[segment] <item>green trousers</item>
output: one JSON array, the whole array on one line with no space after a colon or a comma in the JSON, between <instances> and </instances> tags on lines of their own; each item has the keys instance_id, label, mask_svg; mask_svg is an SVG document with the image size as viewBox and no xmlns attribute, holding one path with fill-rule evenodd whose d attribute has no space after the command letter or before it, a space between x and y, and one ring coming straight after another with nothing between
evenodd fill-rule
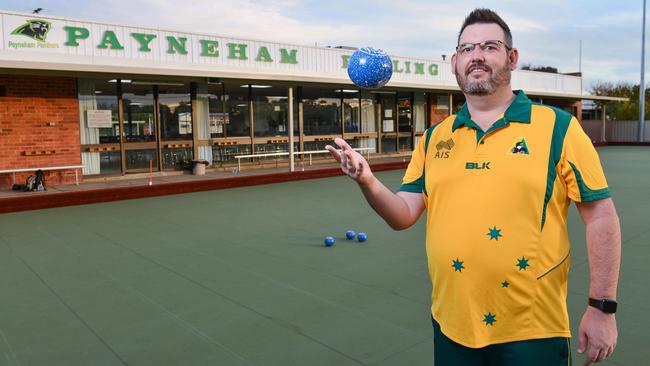
<instances>
[{"instance_id":1,"label":"green trousers","mask_svg":"<svg viewBox=\"0 0 650 366\"><path fill-rule=\"evenodd\" d=\"M470 348L459 344L446 337L441 331L438 323L432 319L434 334L434 366L513 366L517 365L530 366L571 366L570 338L551 338L527 340L490 345L482 348Z\"/></svg>"}]
</instances>

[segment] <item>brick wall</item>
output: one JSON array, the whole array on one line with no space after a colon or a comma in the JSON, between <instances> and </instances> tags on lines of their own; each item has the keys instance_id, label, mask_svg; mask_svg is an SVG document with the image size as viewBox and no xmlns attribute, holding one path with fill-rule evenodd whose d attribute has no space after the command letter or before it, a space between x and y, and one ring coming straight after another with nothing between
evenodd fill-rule
<instances>
[{"instance_id":1,"label":"brick wall","mask_svg":"<svg viewBox=\"0 0 650 366\"><path fill-rule=\"evenodd\" d=\"M448 104L439 106L438 103L438 94L429 94L429 112L428 116L429 120L428 123L427 128L442 121L449 116L449 108Z\"/></svg>"},{"instance_id":2,"label":"brick wall","mask_svg":"<svg viewBox=\"0 0 650 366\"><path fill-rule=\"evenodd\" d=\"M575 117L577 118L580 123L582 123L582 101L576 101L573 105L576 111Z\"/></svg>"},{"instance_id":3,"label":"brick wall","mask_svg":"<svg viewBox=\"0 0 650 366\"><path fill-rule=\"evenodd\" d=\"M81 164L78 102L75 79L67 77L0 75L0 170L37 167L75 165ZM74 170L46 172L46 184L74 183ZM12 182L12 174L1 174L0 179L1 190ZM21 173L16 175L17 183L23 183L28 176L35 173ZM36 155L28 155L34 152L40 153L47 150L48 154Z\"/></svg>"}]
</instances>

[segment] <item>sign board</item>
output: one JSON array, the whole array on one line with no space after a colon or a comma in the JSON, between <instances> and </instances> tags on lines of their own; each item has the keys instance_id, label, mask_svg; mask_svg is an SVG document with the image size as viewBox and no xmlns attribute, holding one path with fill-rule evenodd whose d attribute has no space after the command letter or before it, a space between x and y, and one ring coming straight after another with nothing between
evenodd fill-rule
<instances>
[{"instance_id":1,"label":"sign board","mask_svg":"<svg viewBox=\"0 0 650 366\"><path fill-rule=\"evenodd\" d=\"M112 128L112 119L111 110L87 110L87 122L88 128Z\"/></svg>"}]
</instances>

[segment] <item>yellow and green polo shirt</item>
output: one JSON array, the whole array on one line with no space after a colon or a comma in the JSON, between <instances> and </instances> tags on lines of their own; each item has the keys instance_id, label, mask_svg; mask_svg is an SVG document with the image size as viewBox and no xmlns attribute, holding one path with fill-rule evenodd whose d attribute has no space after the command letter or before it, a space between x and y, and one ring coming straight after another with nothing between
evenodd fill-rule
<instances>
[{"instance_id":1,"label":"yellow and green polo shirt","mask_svg":"<svg viewBox=\"0 0 650 366\"><path fill-rule=\"evenodd\" d=\"M400 187L401 191L421 193L426 204L426 246L429 272L433 287L431 312L445 336L465 346L476 348L498 343L549 337L570 337L570 328L566 303L567 283L570 260L570 246L567 228L567 213L570 201L583 202L608 198L610 194L597 153L576 119L563 110L531 102L522 91L515 91L516 98L503 115L485 132L472 120L466 104L459 113L428 129L415 150Z\"/></svg>"}]
</instances>

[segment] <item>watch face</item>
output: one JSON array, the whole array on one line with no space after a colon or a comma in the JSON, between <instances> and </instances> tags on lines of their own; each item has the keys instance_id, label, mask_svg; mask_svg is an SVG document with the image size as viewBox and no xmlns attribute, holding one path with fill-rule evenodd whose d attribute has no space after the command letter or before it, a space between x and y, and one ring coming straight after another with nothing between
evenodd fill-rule
<instances>
[{"instance_id":1,"label":"watch face","mask_svg":"<svg viewBox=\"0 0 650 366\"><path fill-rule=\"evenodd\" d=\"M603 311L609 313L615 313L617 308L617 303L613 301L608 300L604 300L603 303Z\"/></svg>"}]
</instances>

